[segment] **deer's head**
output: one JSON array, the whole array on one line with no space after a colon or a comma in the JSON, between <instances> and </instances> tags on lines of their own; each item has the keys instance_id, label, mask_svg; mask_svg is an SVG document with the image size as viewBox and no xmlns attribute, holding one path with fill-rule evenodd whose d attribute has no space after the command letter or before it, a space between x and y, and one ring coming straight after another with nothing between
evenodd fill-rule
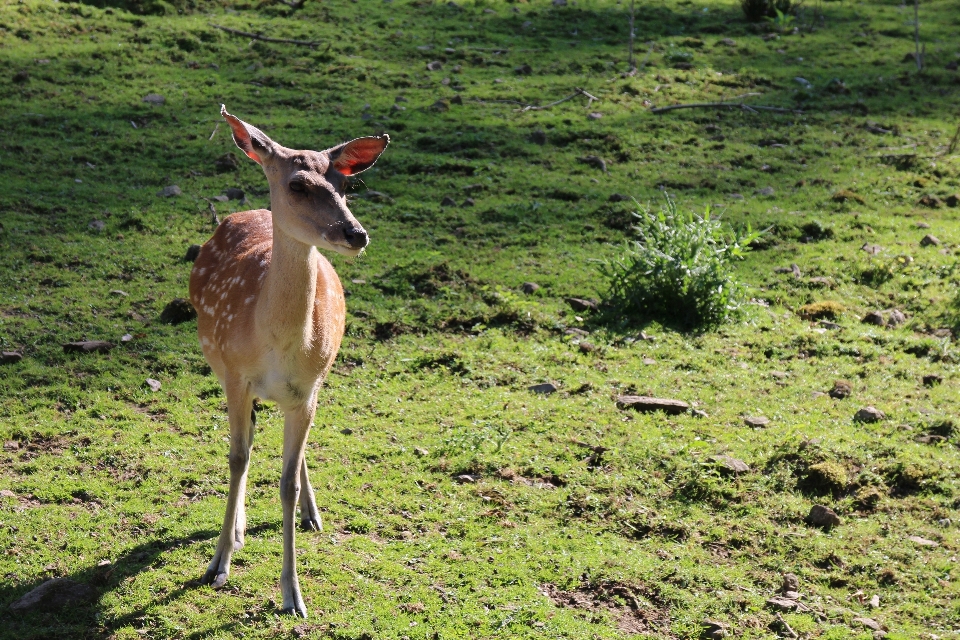
<instances>
[{"instance_id":1,"label":"deer's head","mask_svg":"<svg viewBox=\"0 0 960 640\"><path fill-rule=\"evenodd\" d=\"M366 232L348 209L345 191L348 184L347 177L362 172L374 164L389 142L388 135L358 138L324 151L296 150L286 148L276 143L260 130L227 113L226 108L222 105L221 114L231 126L235 143L250 158L261 165L268 179L275 228L303 243L354 257L362 252L369 240Z\"/></svg>"}]
</instances>

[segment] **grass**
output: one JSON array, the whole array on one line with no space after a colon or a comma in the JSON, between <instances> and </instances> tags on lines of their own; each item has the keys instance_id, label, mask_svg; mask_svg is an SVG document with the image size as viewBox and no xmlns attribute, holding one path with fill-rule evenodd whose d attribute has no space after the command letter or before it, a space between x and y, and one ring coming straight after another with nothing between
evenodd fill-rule
<instances>
[{"instance_id":1,"label":"grass","mask_svg":"<svg viewBox=\"0 0 960 640\"><path fill-rule=\"evenodd\" d=\"M895 638L957 637L958 466L956 308L957 209L918 204L960 192L960 156L951 144L957 125L956 9L945 0L920 7L927 71L902 60L914 49L910 11L893 2L823 3L797 15L798 32L770 38L744 20L736 2L667 2L637 7L639 75L626 78L626 5L604 0L552 3L307 2L298 12L272 3L141 3L169 15L132 15L117 5L0 1L0 347L25 357L0 369L0 637L619 638L697 638L705 618L726 622L736 637L769 638L783 631L766 601L792 571L812 612L782 614L806 638L870 638L873 633L854 618L873 617ZM363 259L331 257L349 292L348 334L325 390L307 452L326 530L298 536L301 583L311 618L306 622L278 616L280 415L269 404L262 409L250 478L247 545L236 557L226 591L196 587L213 550L227 489L226 412L222 394L200 355L193 323L163 324L159 312L186 291L190 265L182 255L213 232L208 199L233 186L245 190L249 203L213 201L219 215L269 204L265 179L252 162L220 173L215 160L235 149L218 117L220 103L288 147L324 148L359 135L387 130L394 141L375 168L365 173L351 208L373 237ZM692 212L711 204L733 228L773 228L735 270L753 300L742 321L700 334L571 310L565 297L602 298L607 287L594 263L614 257L627 239L630 206L608 200L614 192L656 205L662 187ZM7 605L53 575L93 584L97 601L50 614L13 615ZM751 103L803 109L798 113L690 110L654 116L647 107L752 94ZM630 413L617 409L614 398L627 392L686 400L708 416ZM210 23L286 38L322 41L316 49L244 39L212 28ZM63 354L63 342L99 338L119 344L108 354ZM804 522L815 503L835 509L844 522L827 532ZM866 312L893 308L908 316L897 328L860 323ZM579 86L601 100L588 106L582 96L541 112L516 109L569 96ZM833 301L831 325L799 316L802 305ZM733 476L711 458L724 453L749 463L751 471ZM888 416L878 423L854 423L853 414L871 404ZM845 400L827 396L837 379L851 383ZM526 387L549 380L560 390L535 396ZM444 196L476 204L441 208ZM771 422L755 429L743 421L759 415ZM150 92L166 98L161 106L141 101ZM520 293L526 280L541 285L535 294ZM182 196L156 196L175 183ZM943 244L920 247L929 232Z\"/></svg>"}]
</instances>

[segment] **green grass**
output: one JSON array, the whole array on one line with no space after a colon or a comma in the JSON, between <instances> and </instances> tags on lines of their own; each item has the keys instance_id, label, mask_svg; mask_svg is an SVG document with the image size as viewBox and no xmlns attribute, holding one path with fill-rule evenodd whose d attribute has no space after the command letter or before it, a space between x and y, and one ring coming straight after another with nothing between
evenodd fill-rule
<instances>
[{"instance_id":1,"label":"green grass","mask_svg":"<svg viewBox=\"0 0 960 640\"><path fill-rule=\"evenodd\" d=\"M0 570L0 638L139 637L528 638L698 638L705 617L728 623L735 638L775 638L780 628L767 601L792 571L812 612L783 614L798 634L831 639L873 637L854 617L872 616L890 630L888 638L957 637L960 498L956 384L957 209L923 207L920 198L960 192L957 74L944 68L959 55L956 3L936 0L920 6L928 70L901 60L913 50L911 11L894 2L811 4L796 17L797 33L765 41L733 2L665 2L637 7L639 74L627 78L627 3L589 0L558 8L547 2L307 2L299 12L271 3L130 3L169 15L133 15L116 6L3 0L0 11L0 348L23 351L23 361L0 368L0 487ZM213 232L208 199L229 187L244 188L250 203L213 202L219 215L269 204L266 180L252 161L218 174L216 159L236 150L218 116L220 103L289 148L325 148L359 135L388 131L394 143L357 186L352 210L372 235L371 247L355 262L331 257L348 291L348 334L321 398L307 454L326 530L298 536L300 577L310 620L279 616L281 415L269 404L261 411L249 484L247 546L236 555L227 589L217 592L196 585L213 552L227 492L227 424L223 395L200 354L193 322L169 326L158 321L166 302L186 295L190 265L182 255ZM565 297L603 298L607 289L596 263L617 256L628 236L629 202L608 202L614 192L657 205L662 186L687 210L719 209L726 224L772 230L735 270L753 300L741 321L703 334L674 332L655 323L572 312ZM97 602L48 614L12 615L7 605L54 575L96 587ZM615 396L629 392L687 400L708 417L638 414L617 410ZM648 107L753 94L749 103L802 109L802 113L695 110L650 114ZM798 317L801 305L832 300L844 305L835 330ZM252 41L211 28L210 23L286 38L322 41L317 48ZM62 343L100 338L120 344L107 355L65 355ZM803 521L814 503L835 508L844 524L824 532ZM904 310L908 322L893 329L860 323L867 311ZM541 112L516 109L569 96L579 86L601 100L588 107L582 96ZM752 470L733 478L710 459L720 453L745 460ZM882 423L854 423L853 414L871 404L888 415ZM839 401L825 395L836 379L850 381L853 395ZM561 390L544 398L526 388L546 380ZM440 207L443 197L474 198L475 206ZM591 154L605 159L607 173L577 160ZM178 198L155 195L170 183L184 190ZM749 428L745 416L769 417L766 428ZM927 232L943 241L937 248L918 245ZM361 197L365 187L388 195L386 201ZM532 296L519 292L525 280L542 285ZM160 106L141 102L149 92L166 97ZM908 535L935 540L939 547L917 546ZM795 262L803 275L774 272Z\"/></svg>"}]
</instances>

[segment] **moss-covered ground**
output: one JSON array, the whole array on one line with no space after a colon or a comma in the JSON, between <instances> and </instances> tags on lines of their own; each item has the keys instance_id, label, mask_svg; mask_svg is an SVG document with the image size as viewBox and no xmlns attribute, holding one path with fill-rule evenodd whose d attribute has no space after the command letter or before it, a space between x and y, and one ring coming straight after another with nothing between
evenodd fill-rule
<instances>
[{"instance_id":1,"label":"moss-covered ground","mask_svg":"<svg viewBox=\"0 0 960 640\"><path fill-rule=\"evenodd\" d=\"M911 9L892 1L808 3L790 25L749 25L734 2L664 0L636 5L638 74L628 72L629 3L604 0L506 2L306 1L300 9L273 2L52 2L2 0L0 9L0 347L24 357L0 369L0 638L344 638L699 638L707 619L725 623L731 637L873 638L868 617L894 638L954 638L960 635L958 353L954 338L960 235L954 196L960 191L959 15L952 0L920 3L925 70L915 65ZM307 454L326 529L298 535L300 579L311 618L305 621L279 615L281 415L268 403L261 410L249 485L247 542L223 591L198 586L222 522L228 471L225 398L199 351L194 322L164 324L159 313L188 287L187 247L210 236L213 216L269 204L266 182L258 167L237 152L218 116L220 103L288 147L323 149L355 136L387 131L394 142L356 186L352 208L373 239L360 260L330 256L348 290L348 333L324 390ZM741 320L707 332L680 332L663 323L572 310L566 297L602 299L606 288L597 263L617 255L629 233L631 198L657 206L663 189L689 212L712 205L730 226L771 229L736 271L751 296ZM8 605L51 576L93 585L97 600L51 613L13 613ZM626 392L685 400L705 415L646 414L618 409L615 399ZM655 114L649 108L743 96L747 103L791 110L694 109ZM770 603L787 571L798 576L802 607L780 613ZM107 354L64 354L62 344L103 339L118 345ZM814 504L834 509L843 523L825 530L805 521ZM868 312L900 309L907 321L890 327L860 322ZM274 43L228 33L211 25L320 44ZM878 423L853 421L869 405L886 414ZM589 92L545 110L521 110L571 96L579 88ZM215 199L228 188L241 188L247 201ZM732 472L722 454L745 461L750 471ZM527 390L544 381L559 387L551 396ZM174 184L180 196L156 195Z\"/></svg>"}]
</instances>

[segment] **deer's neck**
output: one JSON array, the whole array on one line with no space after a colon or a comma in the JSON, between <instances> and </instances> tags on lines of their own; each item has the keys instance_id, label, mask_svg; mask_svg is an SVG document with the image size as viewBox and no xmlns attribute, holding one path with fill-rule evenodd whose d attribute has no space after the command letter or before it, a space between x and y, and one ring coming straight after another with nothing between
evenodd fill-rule
<instances>
[{"instance_id":1,"label":"deer's neck","mask_svg":"<svg viewBox=\"0 0 960 640\"><path fill-rule=\"evenodd\" d=\"M287 353L295 352L304 353L313 341L313 316L319 268L319 255L314 248L286 234L274 224L272 256L257 304L256 322L259 333L267 335L273 347Z\"/></svg>"}]
</instances>

